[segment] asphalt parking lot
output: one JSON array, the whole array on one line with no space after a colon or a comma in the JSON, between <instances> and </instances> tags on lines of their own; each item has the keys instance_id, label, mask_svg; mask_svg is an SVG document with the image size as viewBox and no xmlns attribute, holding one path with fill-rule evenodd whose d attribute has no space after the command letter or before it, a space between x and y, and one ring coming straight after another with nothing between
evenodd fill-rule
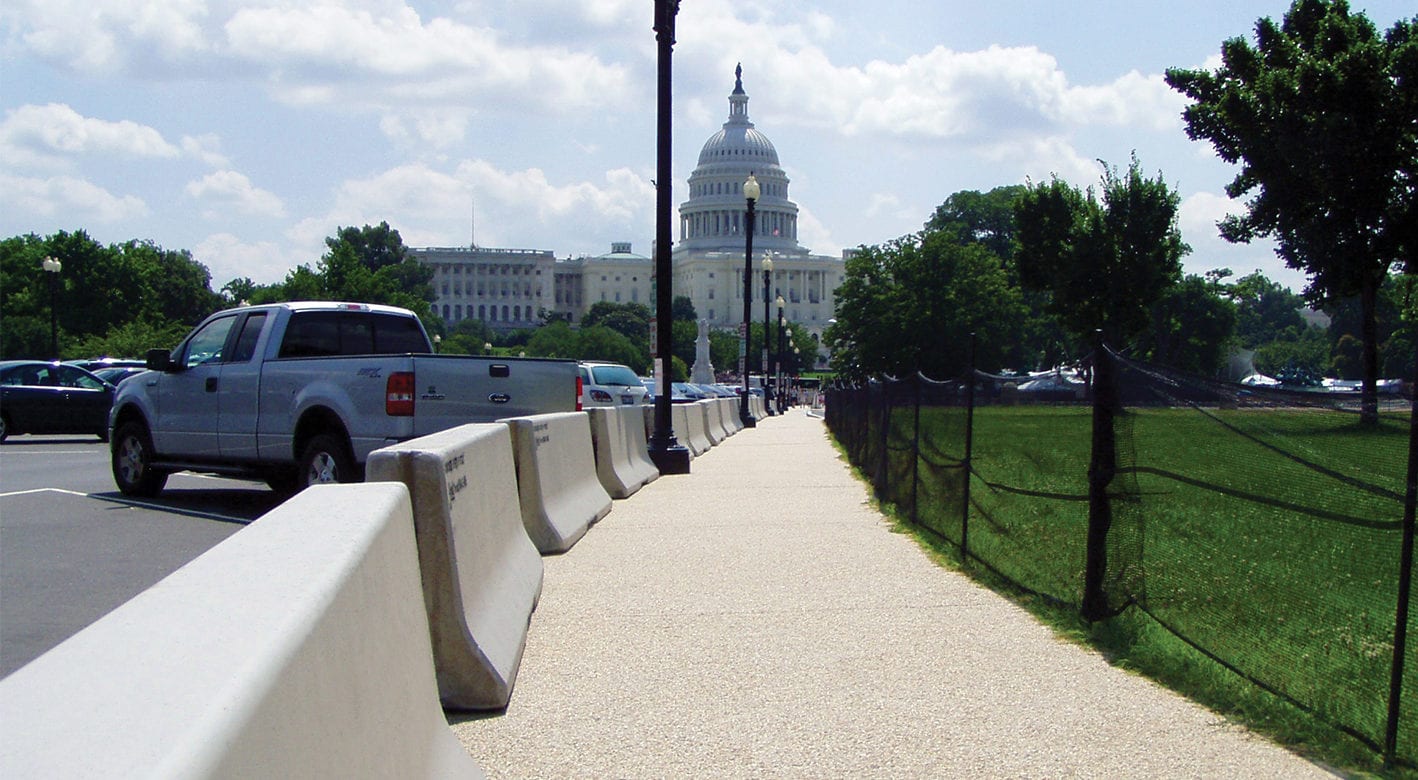
<instances>
[{"instance_id":1,"label":"asphalt parking lot","mask_svg":"<svg viewBox=\"0 0 1418 780\"><path fill-rule=\"evenodd\" d=\"M13 436L0 445L0 676L7 675L114 609L277 505L281 499L262 483L213 478L187 473L174 474L160 497L135 503L119 494L111 478L107 445L90 436Z\"/></svg>"}]
</instances>

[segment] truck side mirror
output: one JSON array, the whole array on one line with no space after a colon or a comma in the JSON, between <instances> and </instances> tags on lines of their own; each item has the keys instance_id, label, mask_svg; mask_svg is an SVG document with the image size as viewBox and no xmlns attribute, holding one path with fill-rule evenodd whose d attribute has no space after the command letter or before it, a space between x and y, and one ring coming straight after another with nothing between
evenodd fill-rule
<instances>
[{"instance_id":1,"label":"truck side mirror","mask_svg":"<svg viewBox=\"0 0 1418 780\"><path fill-rule=\"evenodd\" d=\"M145 355L146 369L156 371L171 371L175 366L171 358L171 354L168 350L160 349L149 349Z\"/></svg>"}]
</instances>

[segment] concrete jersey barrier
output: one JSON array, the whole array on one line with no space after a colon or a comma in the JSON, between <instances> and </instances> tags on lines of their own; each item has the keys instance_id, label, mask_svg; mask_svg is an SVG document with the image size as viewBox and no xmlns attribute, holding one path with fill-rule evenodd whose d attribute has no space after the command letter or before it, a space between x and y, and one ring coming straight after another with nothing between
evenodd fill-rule
<instances>
[{"instance_id":1,"label":"concrete jersey barrier","mask_svg":"<svg viewBox=\"0 0 1418 780\"><path fill-rule=\"evenodd\" d=\"M373 452L368 460L368 480L405 483L412 498L413 522L439 696L445 706L455 709L501 709L509 703L525 645L529 620L541 592L544 571L541 556L528 537L522 524L510 431L505 424L469 424Z\"/></svg>"},{"instance_id":2,"label":"concrete jersey barrier","mask_svg":"<svg viewBox=\"0 0 1418 780\"><path fill-rule=\"evenodd\" d=\"M711 445L716 446L723 442L727 437L723 429L719 414L719 407L717 399L704 399L698 401L694 404L703 420L705 434Z\"/></svg>"},{"instance_id":3,"label":"concrete jersey barrier","mask_svg":"<svg viewBox=\"0 0 1418 780\"><path fill-rule=\"evenodd\" d=\"M594 449L597 475L602 485L613 499L624 499L635 493L642 487L661 475L648 456L648 445L644 430L644 416L640 407L622 407L587 408Z\"/></svg>"},{"instance_id":4,"label":"concrete jersey barrier","mask_svg":"<svg viewBox=\"0 0 1418 780\"><path fill-rule=\"evenodd\" d=\"M726 431L729 435L733 435L740 431L744 428L740 412L741 402L737 399L730 399L726 398L721 400L723 407L723 418Z\"/></svg>"},{"instance_id":5,"label":"concrete jersey barrier","mask_svg":"<svg viewBox=\"0 0 1418 780\"><path fill-rule=\"evenodd\" d=\"M711 449L713 445L709 439L705 427L705 417L697 402L672 405L673 426L679 442L688 448L695 457L699 456Z\"/></svg>"},{"instance_id":6,"label":"concrete jersey barrier","mask_svg":"<svg viewBox=\"0 0 1418 780\"><path fill-rule=\"evenodd\" d=\"M0 682L0 778L21 778L484 777L453 734L438 706L407 493L400 485L318 485L298 495Z\"/></svg>"},{"instance_id":7,"label":"concrete jersey barrier","mask_svg":"<svg viewBox=\"0 0 1418 780\"><path fill-rule=\"evenodd\" d=\"M597 477L588 416L584 411L502 419L510 429L516 458L517 486L520 497L521 515L526 532L541 553L560 553L569 550L585 533L589 526L611 512L612 499Z\"/></svg>"}]
</instances>

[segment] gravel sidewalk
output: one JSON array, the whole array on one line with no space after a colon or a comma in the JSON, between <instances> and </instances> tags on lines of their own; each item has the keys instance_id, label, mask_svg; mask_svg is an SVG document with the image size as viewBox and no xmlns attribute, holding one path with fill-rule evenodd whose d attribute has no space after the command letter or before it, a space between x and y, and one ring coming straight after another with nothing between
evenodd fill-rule
<instances>
[{"instance_id":1,"label":"gravel sidewalk","mask_svg":"<svg viewBox=\"0 0 1418 780\"><path fill-rule=\"evenodd\" d=\"M1094 652L1060 640L1021 609L956 573L940 568L908 537L894 533L829 442L823 422L798 409L739 433L693 462L691 475L663 477L615 506L568 554L545 558L545 584L508 711L482 718L450 714L454 730L490 778L699 778L1206 777L1286 778L1329 777L1330 773L1137 676L1110 666Z\"/></svg>"}]
</instances>

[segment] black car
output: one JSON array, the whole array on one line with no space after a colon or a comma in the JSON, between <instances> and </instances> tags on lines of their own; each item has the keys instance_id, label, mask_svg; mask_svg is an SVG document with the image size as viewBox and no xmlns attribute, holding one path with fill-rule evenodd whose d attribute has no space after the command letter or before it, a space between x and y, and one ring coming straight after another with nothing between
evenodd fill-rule
<instances>
[{"instance_id":1,"label":"black car","mask_svg":"<svg viewBox=\"0 0 1418 780\"><path fill-rule=\"evenodd\" d=\"M116 387L82 368L62 363L35 361L2 361L0 365L0 442L12 434L94 434L104 441L108 439L108 416Z\"/></svg>"}]
</instances>

